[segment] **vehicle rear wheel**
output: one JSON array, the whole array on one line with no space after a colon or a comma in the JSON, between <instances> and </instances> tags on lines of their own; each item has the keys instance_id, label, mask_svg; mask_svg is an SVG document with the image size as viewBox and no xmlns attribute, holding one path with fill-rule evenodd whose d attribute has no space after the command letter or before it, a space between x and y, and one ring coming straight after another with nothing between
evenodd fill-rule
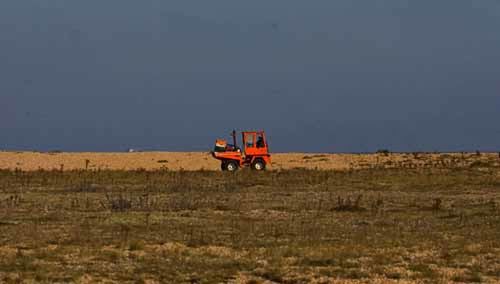
<instances>
[{"instance_id":1,"label":"vehicle rear wheel","mask_svg":"<svg viewBox=\"0 0 500 284\"><path fill-rule=\"evenodd\" d=\"M227 169L227 165L225 161L222 161L221 164L221 169L222 171L226 171Z\"/></svg>"},{"instance_id":2,"label":"vehicle rear wheel","mask_svg":"<svg viewBox=\"0 0 500 284\"><path fill-rule=\"evenodd\" d=\"M238 164L234 161L227 161L225 166L227 171L232 172L234 172L238 170Z\"/></svg>"},{"instance_id":3,"label":"vehicle rear wheel","mask_svg":"<svg viewBox=\"0 0 500 284\"><path fill-rule=\"evenodd\" d=\"M257 171L261 171L265 170L266 166L265 162L261 159L257 159L252 163L251 167L252 169Z\"/></svg>"}]
</instances>

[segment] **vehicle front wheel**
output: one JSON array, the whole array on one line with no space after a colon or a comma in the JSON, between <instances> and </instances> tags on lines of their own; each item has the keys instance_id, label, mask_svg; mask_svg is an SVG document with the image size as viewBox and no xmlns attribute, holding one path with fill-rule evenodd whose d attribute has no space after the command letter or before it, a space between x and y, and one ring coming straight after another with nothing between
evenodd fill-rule
<instances>
[{"instance_id":1,"label":"vehicle front wheel","mask_svg":"<svg viewBox=\"0 0 500 284\"><path fill-rule=\"evenodd\" d=\"M229 161L225 163L225 167L226 171L230 172L234 172L238 170L238 164L234 161Z\"/></svg>"},{"instance_id":2,"label":"vehicle front wheel","mask_svg":"<svg viewBox=\"0 0 500 284\"><path fill-rule=\"evenodd\" d=\"M257 171L261 171L265 170L266 166L265 162L261 159L256 159L252 164L252 169Z\"/></svg>"}]
</instances>

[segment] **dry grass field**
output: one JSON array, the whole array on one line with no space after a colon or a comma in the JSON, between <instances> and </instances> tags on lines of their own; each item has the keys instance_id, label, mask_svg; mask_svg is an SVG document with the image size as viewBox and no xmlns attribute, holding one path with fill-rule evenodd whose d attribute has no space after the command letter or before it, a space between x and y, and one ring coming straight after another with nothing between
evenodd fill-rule
<instances>
[{"instance_id":1,"label":"dry grass field","mask_svg":"<svg viewBox=\"0 0 500 284\"><path fill-rule=\"evenodd\" d=\"M149 153L116 154L120 157L146 155L138 162L130 161L99 167L98 157L115 154L78 154L80 159L91 159L86 171L63 156L76 154L44 154L46 164L39 166L24 153L1 153L2 158L18 155L20 165L12 168L12 161L1 161L0 175L0 283L297 283L500 283L500 159L497 154L400 154L356 155L284 154L276 156L274 170L260 173L244 169L234 174L215 171L207 163L204 170L174 171L175 154L157 152L148 165ZM168 160L164 169L157 168L158 160ZM328 167L320 165L335 160L338 164ZM143 168L139 170L110 170L119 169ZM39 168L56 169L25 171Z\"/></svg>"}]
</instances>

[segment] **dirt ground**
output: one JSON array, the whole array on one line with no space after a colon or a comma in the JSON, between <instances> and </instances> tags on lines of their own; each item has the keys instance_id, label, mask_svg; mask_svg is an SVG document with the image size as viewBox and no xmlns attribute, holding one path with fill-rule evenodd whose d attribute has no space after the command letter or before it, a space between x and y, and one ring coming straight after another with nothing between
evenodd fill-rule
<instances>
[{"instance_id":1,"label":"dirt ground","mask_svg":"<svg viewBox=\"0 0 500 284\"><path fill-rule=\"evenodd\" d=\"M498 154L473 153L437 154L412 153L400 154L326 154L294 153L273 155L273 170L259 173L244 169L235 174L220 172L218 162L205 153L26 153L0 152L0 283L500 283L500 158ZM157 171L121 171L117 169L144 169Z\"/></svg>"},{"instance_id":2,"label":"dirt ground","mask_svg":"<svg viewBox=\"0 0 500 284\"><path fill-rule=\"evenodd\" d=\"M199 152L147 152L125 153L52 153L30 152L0 152L0 169L31 171L42 169L47 170L77 170L81 169L96 170L135 170L139 169L152 170L166 169L171 170L220 170L220 162L212 158L209 153ZM499 153L442 153L438 154L432 153L349 154L293 153L278 153L272 155L273 164L270 168L275 170L303 168L308 169L333 170L365 169L370 168L433 168L466 167L483 163L488 164L498 164L500 160Z\"/></svg>"}]
</instances>

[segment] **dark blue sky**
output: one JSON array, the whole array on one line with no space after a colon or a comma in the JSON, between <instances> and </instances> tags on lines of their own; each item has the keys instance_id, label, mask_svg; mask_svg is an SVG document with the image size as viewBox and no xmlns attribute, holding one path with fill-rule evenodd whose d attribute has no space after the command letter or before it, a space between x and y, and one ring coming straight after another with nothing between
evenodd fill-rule
<instances>
[{"instance_id":1,"label":"dark blue sky","mask_svg":"<svg viewBox=\"0 0 500 284\"><path fill-rule=\"evenodd\" d=\"M388 0L384 1L330 0L320 1L286 0L262 1L66 0L5 0L0 2L0 149L19 149L89 151L119 151L129 148L157 150L208 150L216 138L227 135L231 129L266 129L273 151L360 152L387 148L394 151L423 151L500 150L500 2L495 0Z\"/></svg>"}]
</instances>

